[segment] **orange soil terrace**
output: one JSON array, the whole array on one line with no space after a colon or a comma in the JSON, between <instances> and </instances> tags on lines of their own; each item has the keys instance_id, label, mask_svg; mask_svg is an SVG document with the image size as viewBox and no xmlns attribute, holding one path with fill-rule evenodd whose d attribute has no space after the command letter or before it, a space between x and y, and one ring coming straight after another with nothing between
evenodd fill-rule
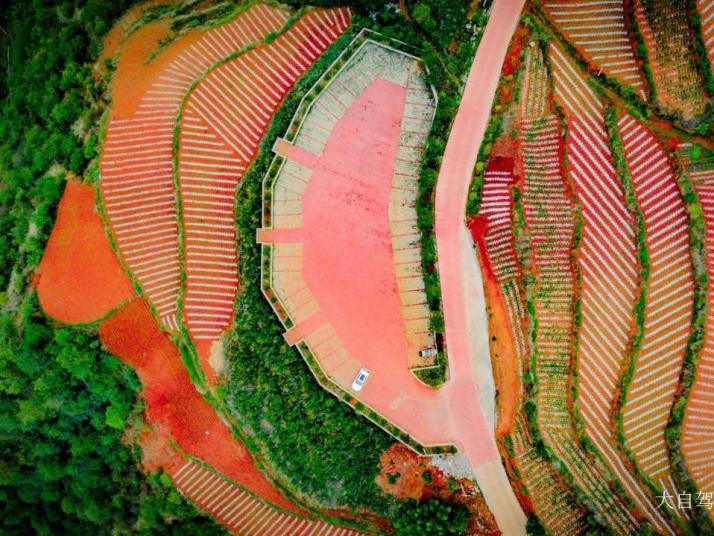
<instances>
[{"instance_id":1,"label":"orange soil terrace","mask_svg":"<svg viewBox=\"0 0 714 536\"><path fill-rule=\"evenodd\" d=\"M639 277L635 242L634 219L625 200L625 195L610 151L603 104L587 83L586 76L556 48L552 48L551 56L555 74L555 95L566 115L569 132L567 146L569 170L582 211L583 223L582 238L578 254L582 280L581 309L583 313L578 356L578 393L586 433L631 498L659 530L672 532L667 521L642 483L633 473L624 455L617 450L611 408L619 396L619 380L627 359L634 330L633 309L638 293Z\"/></svg>"},{"instance_id":2,"label":"orange soil terrace","mask_svg":"<svg viewBox=\"0 0 714 536\"><path fill-rule=\"evenodd\" d=\"M176 209L177 200L173 174L173 146L175 121L185 94L193 82L218 61L280 29L287 18L286 12L256 3L229 23L203 33L193 32L172 43L147 65L146 60L166 31L166 23L151 24L134 33L125 43L112 86L114 105L107 127L106 138L100 161L102 195L120 253L158 312L164 327L175 330L179 327L177 304L180 282L179 242Z\"/></svg>"},{"instance_id":3,"label":"orange soil terrace","mask_svg":"<svg viewBox=\"0 0 714 536\"><path fill-rule=\"evenodd\" d=\"M232 437L230 430L218 417L215 411L201 396L192 384L175 345L171 341L166 333L160 331L146 303L139 297L101 323L99 330L100 339L109 351L135 369L145 387L144 393L149 421L177 442L184 451L205 461L229 477L246 486L263 497L288 510L299 511L294 505L284 499L257 469L245 447Z\"/></svg>"},{"instance_id":4,"label":"orange soil terrace","mask_svg":"<svg viewBox=\"0 0 714 536\"><path fill-rule=\"evenodd\" d=\"M99 73L104 74L104 60L112 58L119 50L123 41L127 37L127 33L131 26L140 19L146 10L154 6L168 4L173 0L149 0L133 6L128 10L122 16L105 36L103 40L102 52L98 58L95 65Z\"/></svg>"},{"instance_id":5,"label":"orange soil terrace","mask_svg":"<svg viewBox=\"0 0 714 536\"><path fill-rule=\"evenodd\" d=\"M192 90L182 113L179 155L179 180L182 203L187 277L184 310L187 325L209 379L217 382L215 372L210 364L210 348L229 325L238 284L238 262L235 245L234 200L236 187L254 157L275 110L295 82L350 24L349 8L311 11L268 45L261 45L214 69Z\"/></svg>"},{"instance_id":6,"label":"orange soil terrace","mask_svg":"<svg viewBox=\"0 0 714 536\"><path fill-rule=\"evenodd\" d=\"M60 321L68 323L88 323L96 321L134 295L134 289L118 261L107 240L102 222L95 208L95 191L93 186L69 179L58 208L57 219L38 270L35 282L41 306L47 314Z\"/></svg>"},{"instance_id":7,"label":"orange soil terrace","mask_svg":"<svg viewBox=\"0 0 714 536\"><path fill-rule=\"evenodd\" d=\"M347 534L353 531L309 519L308 513L283 497L258 469L244 445L233 437L227 425L219 419L215 411L201 396L191 382L177 349L166 334L159 329L144 299L137 298L101 323L99 330L100 339L109 351L135 369L145 387L143 395L147 405L146 413L148 420L158 432L177 444L181 451L198 459L201 463L172 457L165 468L177 485L200 506L215 515L217 519L241 534L268 534L283 526L293 528L295 534L310 534L319 528L327 534ZM292 517L256 499L242 489L246 489L280 508L307 518Z\"/></svg>"}]
</instances>

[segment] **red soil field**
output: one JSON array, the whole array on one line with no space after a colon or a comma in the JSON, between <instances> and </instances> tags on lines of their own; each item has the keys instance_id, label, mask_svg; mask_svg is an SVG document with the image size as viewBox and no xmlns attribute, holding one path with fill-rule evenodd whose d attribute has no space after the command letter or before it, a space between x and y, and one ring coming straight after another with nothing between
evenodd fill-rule
<instances>
[{"instance_id":1,"label":"red soil field","mask_svg":"<svg viewBox=\"0 0 714 536\"><path fill-rule=\"evenodd\" d=\"M96 321L134 295L133 285L123 270L108 242L101 219L95 208L95 190L93 186L69 179L58 209L57 219L38 270L35 282L41 306L48 315L59 321L69 323L87 323Z\"/></svg>"},{"instance_id":2,"label":"red soil field","mask_svg":"<svg viewBox=\"0 0 714 536\"><path fill-rule=\"evenodd\" d=\"M544 4L545 10L561 31L595 69L600 69L606 74L634 88L639 95L646 99L644 76L635 57L625 22L625 10L623 1L614 2L607 0L580 0L576 2L563 0L546 0Z\"/></svg>"},{"instance_id":3,"label":"red soil field","mask_svg":"<svg viewBox=\"0 0 714 536\"><path fill-rule=\"evenodd\" d=\"M261 45L216 68L199 83L188 98L182 117L179 156L180 191L182 195L187 277L184 309L186 322L209 380L217 382L216 374L209 362L210 346L230 324L234 299L238 286L238 262L235 245L234 200L236 187L253 158L275 111L295 82L350 24L349 8L331 10L315 10L308 13L268 45Z\"/></svg>"},{"instance_id":4,"label":"red soil field","mask_svg":"<svg viewBox=\"0 0 714 536\"><path fill-rule=\"evenodd\" d=\"M274 504L293 512L304 513L281 495L257 468L246 448L241 442L233 438L231 431L218 417L214 409L205 401L192 384L176 347L167 335L159 329L146 303L141 298L137 298L102 322L99 328L99 336L106 348L136 370L144 386L144 397L146 401L148 421L162 433L174 440L184 452L199 458L233 480Z\"/></svg>"},{"instance_id":5,"label":"red soil field","mask_svg":"<svg viewBox=\"0 0 714 536\"><path fill-rule=\"evenodd\" d=\"M510 319L506 303L500 287L495 280L488 278L483 281L488 305L490 344L494 378L497 390L497 417L495 435L497 439L502 439L512 432L518 410L520 393L518 356L515 343L510 325Z\"/></svg>"},{"instance_id":6,"label":"red soil field","mask_svg":"<svg viewBox=\"0 0 714 536\"><path fill-rule=\"evenodd\" d=\"M139 20L146 10L154 6L168 4L172 0L149 0L135 5L125 12L122 16L105 36L103 40L103 45L102 52L98 58L95 65L99 74L104 74L105 70L104 65L104 60L113 57L119 50L122 43L127 36L127 32L134 23Z\"/></svg>"}]
</instances>

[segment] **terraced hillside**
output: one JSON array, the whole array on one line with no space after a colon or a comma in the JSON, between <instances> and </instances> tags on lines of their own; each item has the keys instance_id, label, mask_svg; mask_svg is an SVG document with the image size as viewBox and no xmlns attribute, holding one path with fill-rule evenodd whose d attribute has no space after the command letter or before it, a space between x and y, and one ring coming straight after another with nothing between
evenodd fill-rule
<instances>
[{"instance_id":1,"label":"terraced hillside","mask_svg":"<svg viewBox=\"0 0 714 536\"><path fill-rule=\"evenodd\" d=\"M549 103L549 93L542 92L538 100L519 117L521 146L520 159L524 177L523 198L526 228L530 234L533 268L536 281L532 294L531 320L535 330L533 349L534 370L538 387L538 423L545 443L564 464L564 471L572 476L572 483L586 494L589 507L617 532L625 534L634 530L638 525L623 499L617 496L607 483L611 479L583 452L571 420L569 399L576 328L575 307L578 293L577 278L571 259L571 251L576 246L574 200L563 167L563 134L560 124ZM539 78L548 78L542 58L538 54ZM550 53L554 56L562 53L553 46Z\"/></svg>"},{"instance_id":2,"label":"terraced hillside","mask_svg":"<svg viewBox=\"0 0 714 536\"><path fill-rule=\"evenodd\" d=\"M68 64L57 85L80 85L93 106L67 125L84 146L63 156L22 149L41 129L21 136L11 128L0 128L16 145L9 151L0 139L0 223L17 251L2 257L28 265L7 272L0 298L0 386L15 429L38 440L4 467L3 481L16 480L16 503L44 505L51 499L80 519L101 518L95 508L56 498L72 484L54 478L62 464L40 462L34 472L44 491L14 467L52 451L72 459L92 445L85 437L50 448L50 432L37 433L59 410L81 416L81 427L120 432L146 482L131 482L141 516L151 516L154 485L176 509L162 520L169 524L187 508L230 533L252 535L446 534L669 535L711 534L714 529L714 120L708 59L714 59L714 6L708 0L523 0L374 3L313 7L297 2L152 2L126 14L91 73ZM7 70L0 48L0 100L26 102L17 91L17 34L4 31L6 15L0 11L0 47L10 41ZM66 373L91 392L80 402L43 397ZM48 122L68 116L76 95L48 107ZM57 378L37 376L47 352L56 351ZM57 20L92 16L87 9L58 9ZM64 533L38 515L37 532ZM128 396L113 394L119 377L134 388ZM48 171L41 178L21 169L29 162ZM96 373L100 359L113 365L112 377ZM39 116L45 100L33 93L32 113ZM37 183L25 192L14 185L29 176ZM64 150L61 137L49 136L50 149ZM10 226L22 206L27 216ZM131 531L117 523L108 532Z\"/></svg>"},{"instance_id":3,"label":"terraced hillside","mask_svg":"<svg viewBox=\"0 0 714 536\"><path fill-rule=\"evenodd\" d=\"M516 180L513 159L502 157L492 157L485 172L479 216L485 220L485 231L475 233L475 239L483 241L486 255L483 261L499 285L502 304L505 308L518 364L520 391L520 402L510 435L513 451L513 457L520 481L527 491L535 512L545 527L557 534L582 534L586 529L585 510L577 504L573 494L553 466L536 450L534 440L528 426L525 404L527 393L524 387L525 375L529 372L530 346L526 331L526 316L520 264L515 248L513 218L514 205L511 190ZM538 53L530 50L526 58L526 67L533 75L542 74L542 69L536 69Z\"/></svg>"},{"instance_id":4,"label":"terraced hillside","mask_svg":"<svg viewBox=\"0 0 714 536\"><path fill-rule=\"evenodd\" d=\"M534 34L523 46L516 105L508 106L510 78L502 80L502 100L495 109L499 138L491 138L481 151L492 154L477 184L479 216L469 225L483 255L483 271L503 284L491 307L505 307L511 324L514 351L532 360L533 376L521 369L521 383L538 385L530 396L538 406L525 424L542 441L575 494L575 504L595 515L595 520L616 533L629 534L648 526L661 534L676 534L686 530L711 530L693 517L695 509L711 514L706 492L714 466L709 450L709 340L707 323L703 348L696 343L703 330L694 332L695 266L706 252L697 250L698 202L707 222L711 169L698 153L710 151L710 141L702 139L692 162L677 163L674 153L689 119L703 112L708 101L697 66L684 6L668 7L656 2L635 2L632 21L625 2L541 3L526 22ZM608 80L594 76L596 68L617 79L620 74L596 59L616 60L617 53L593 57L618 32L622 34L623 64L640 68L637 57L648 56L658 101L648 114L685 110L685 121L673 124L659 116L650 125L641 113L647 99L645 78L626 82L642 89L640 100L627 97ZM533 473L513 455L523 448L521 422L514 422L509 446L519 484L528 491ZM629 44L633 24L645 35L635 57ZM529 495L529 505L547 528L554 522ZM520 328L519 289L526 289L526 329ZM679 444L678 438L682 397L689 397ZM572 49L551 38L555 26ZM689 475L697 490L689 495L681 490L691 488L682 475ZM690 178L699 197L683 193ZM562 500L559 493L551 489L552 504ZM512 223L522 217L524 226L520 231ZM515 166L508 161L511 154L519 155ZM691 390L682 382L694 376ZM679 178L684 165L688 179ZM573 521L572 532L581 530Z\"/></svg>"},{"instance_id":5,"label":"terraced hillside","mask_svg":"<svg viewBox=\"0 0 714 536\"><path fill-rule=\"evenodd\" d=\"M671 476L664 434L683 360L692 320L693 282L691 259L689 251L688 225L683 201L679 192L673 170L661 145L646 127L629 116L622 116L618 123L629 170L632 177L635 194L644 218L647 247L650 259L650 271L645 315L644 336L637 360L634 376L627 392L623 412L623 424L627 443L639 467L648 478L676 494L677 487Z\"/></svg>"},{"instance_id":6,"label":"terraced hillside","mask_svg":"<svg viewBox=\"0 0 714 536\"><path fill-rule=\"evenodd\" d=\"M275 111L295 82L349 25L349 14L346 10L310 11L268 44L257 46L217 66L204 76L190 92L183 107L179 138L178 167L179 190L182 206L182 221L186 277L186 284L183 308L186 324L207 371L212 370L208 362L212 344L218 341L230 323L233 303L238 286L238 269L233 211L236 188L255 155L259 144Z\"/></svg>"},{"instance_id":7,"label":"terraced hillside","mask_svg":"<svg viewBox=\"0 0 714 536\"><path fill-rule=\"evenodd\" d=\"M637 258L636 221L628 206L611 151L602 102L586 82L586 77L557 47L550 50L555 80L555 95L564 112L569 133L567 147L569 171L582 212L583 225L578 257L582 280L581 307L583 318L580 330L578 361L578 392L586 433L624 489L639 508L660 531L672 531L665 517L656 507L654 498L630 468L625 456L618 451L610 408L616 403L619 395L619 379L627 363L635 320L632 313L639 295L639 268Z\"/></svg>"},{"instance_id":8,"label":"terraced hillside","mask_svg":"<svg viewBox=\"0 0 714 536\"><path fill-rule=\"evenodd\" d=\"M172 41L159 53L154 52L167 28L162 20L140 27L121 45L114 89L114 106L109 116L100 163L99 187L107 229L127 273L119 275L124 284L130 276L141 295L110 305L101 304L99 335L105 347L133 367L145 385L146 419L154 428L155 438L146 441L166 444L154 454L151 463L165 470L184 494L235 533L266 534L287 530L296 534L348 534L357 532L326 523L292 500L264 476L236 434L235 421L206 400L181 360L176 338L185 326L198 347L204 374L215 383L218 377L209 360L211 346L229 325L237 284L237 260L233 206L236 188L257 152L258 145L278 106L297 80L349 26L351 14L348 8L308 10L287 26L289 11L253 2L228 23ZM50 281L44 293L51 296L66 285L67 270ZM140 85L126 85L126 76L140 76ZM136 57L152 57L145 63L136 63ZM217 98L218 91L234 99ZM74 211L64 218L78 217Z\"/></svg>"}]
</instances>

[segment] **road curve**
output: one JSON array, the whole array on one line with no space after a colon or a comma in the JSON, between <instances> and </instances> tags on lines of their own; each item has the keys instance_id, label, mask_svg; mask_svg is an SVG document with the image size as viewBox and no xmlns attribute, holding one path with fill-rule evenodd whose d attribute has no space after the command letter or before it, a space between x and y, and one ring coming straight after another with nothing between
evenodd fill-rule
<instances>
[{"instance_id":1,"label":"road curve","mask_svg":"<svg viewBox=\"0 0 714 536\"><path fill-rule=\"evenodd\" d=\"M494 0L490 17L470 70L462 100L447 143L436 189L435 224L439 270L446 330L446 345L448 350L452 379L468 377L472 380L471 388L479 391L480 411L482 418L473 423L483 437L488 437L495 447L493 428L493 384L488 357L488 332L484 293L471 239L465 226L464 215L470 182L478 153L487 125L503 62L525 0ZM468 445L461 445L472 466L480 488L503 534L508 536L525 534L526 518L514 494L499 458L478 456Z\"/></svg>"}]
</instances>

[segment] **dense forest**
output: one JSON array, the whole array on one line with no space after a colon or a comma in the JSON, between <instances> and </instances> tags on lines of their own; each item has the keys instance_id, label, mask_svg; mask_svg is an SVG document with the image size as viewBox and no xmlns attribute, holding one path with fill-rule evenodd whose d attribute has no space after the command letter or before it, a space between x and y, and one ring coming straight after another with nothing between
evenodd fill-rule
<instances>
[{"instance_id":1,"label":"dense forest","mask_svg":"<svg viewBox=\"0 0 714 536\"><path fill-rule=\"evenodd\" d=\"M91 64L101 49L101 38L132 0L12 0L0 10L0 505L1 533L94 534L125 532L187 534L219 534L223 529L184 500L165 475L144 475L140 470L141 452L131 441L132 432L141 428L140 382L132 371L101 349L94 327L71 328L54 325L41 311L30 283L54 221L56 208L69 172L82 177L98 152L94 128L103 110L105 81L94 79ZM245 290L236 304L238 325L231 337L232 375L225 392L237 416L256 434L270 460L297 491L314 496L322 503L371 509L394 518L398 532L405 534L446 526L458 533L466 524L463 510L438 503L399 503L382 495L374 482L379 455L393 440L320 388L299 356L281 341L279 324L259 292L254 231L260 211L257 186L269 157L268 142L239 195L238 225L245 254L241 256ZM401 13L397 4L360 2L358 22L413 44L425 56L442 101L430 150L421 223L431 225L430 197L437 166L475 41L466 24L470 1L405 2ZM289 98L270 132L274 136L282 132L300 92ZM259 426L267 414L274 434ZM311 84L309 77L300 84L303 91Z\"/></svg>"},{"instance_id":2,"label":"dense forest","mask_svg":"<svg viewBox=\"0 0 714 536\"><path fill-rule=\"evenodd\" d=\"M144 476L140 471L140 451L126 442L126 425L140 427L139 382L133 371L102 350L93 329L59 328L45 318L29 285L32 271L39 261L51 228L67 170L82 175L88 162L96 155L92 139L83 140L82 132L95 121L101 87L92 77L90 64L101 48L101 38L131 2L18 0L0 9L0 336L0 532L4 534L98 534L130 531L149 534L217 534L223 529L201 514L176 491L167 478L159 475Z\"/></svg>"}]
</instances>

